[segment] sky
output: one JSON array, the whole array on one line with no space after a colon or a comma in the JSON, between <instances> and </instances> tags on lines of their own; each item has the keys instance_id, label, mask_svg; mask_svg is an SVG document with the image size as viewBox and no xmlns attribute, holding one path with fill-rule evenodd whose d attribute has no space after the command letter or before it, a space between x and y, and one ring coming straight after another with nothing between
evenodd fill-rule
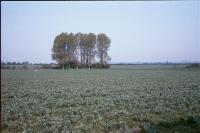
<instances>
[{"instance_id":1,"label":"sky","mask_svg":"<svg viewBox=\"0 0 200 133\"><path fill-rule=\"evenodd\" d=\"M62 1L58 2L54 1L50 2L44 1L32 2L28 1L20 2L15 1L13 2L1 2L1 60L5 62L9 61L11 62L15 61L16 62L28 61L32 63L49 63L54 62L51 57L52 52L51 51L55 37L62 32L75 33L79 32L86 33L92 32L96 34L104 32L111 38L111 45L108 52L112 63L125 62L180 62L185 61L200 62L200 1L118 1L73 1Z\"/></svg>"}]
</instances>

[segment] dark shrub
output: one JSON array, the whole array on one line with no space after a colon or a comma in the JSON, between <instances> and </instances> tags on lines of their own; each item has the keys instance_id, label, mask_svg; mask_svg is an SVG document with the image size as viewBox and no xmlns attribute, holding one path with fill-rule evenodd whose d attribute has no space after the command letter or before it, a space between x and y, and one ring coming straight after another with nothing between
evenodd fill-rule
<instances>
[{"instance_id":1,"label":"dark shrub","mask_svg":"<svg viewBox=\"0 0 200 133\"><path fill-rule=\"evenodd\" d=\"M52 69L52 66L48 64L43 64L41 67L41 69Z\"/></svg>"},{"instance_id":2,"label":"dark shrub","mask_svg":"<svg viewBox=\"0 0 200 133\"><path fill-rule=\"evenodd\" d=\"M26 70L29 68L25 65L24 64L22 68Z\"/></svg>"},{"instance_id":3,"label":"dark shrub","mask_svg":"<svg viewBox=\"0 0 200 133\"><path fill-rule=\"evenodd\" d=\"M110 65L108 64L103 64L103 65L99 63L95 63L97 64L94 64L94 68L110 68Z\"/></svg>"},{"instance_id":4,"label":"dark shrub","mask_svg":"<svg viewBox=\"0 0 200 133\"><path fill-rule=\"evenodd\" d=\"M86 68L86 69L90 67L91 68L110 68L110 64L105 64L103 65L99 63L91 64L90 66L87 64L78 63L78 68ZM70 68L75 69L77 68L77 62L71 61L70 64ZM61 64L57 64L55 68L54 66L53 69L63 69L63 65ZM64 68L67 69L69 68L69 63L68 63L64 65Z\"/></svg>"},{"instance_id":5,"label":"dark shrub","mask_svg":"<svg viewBox=\"0 0 200 133\"><path fill-rule=\"evenodd\" d=\"M11 69L11 67L10 66L6 66L5 69Z\"/></svg>"},{"instance_id":6,"label":"dark shrub","mask_svg":"<svg viewBox=\"0 0 200 133\"><path fill-rule=\"evenodd\" d=\"M12 66L12 69L15 70L17 68L14 66Z\"/></svg>"},{"instance_id":7,"label":"dark shrub","mask_svg":"<svg viewBox=\"0 0 200 133\"><path fill-rule=\"evenodd\" d=\"M187 65L186 68L200 68L200 64L198 63L192 63L194 64Z\"/></svg>"},{"instance_id":8,"label":"dark shrub","mask_svg":"<svg viewBox=\"0 0 200 133\"><path fill-rule=\"evenodd\" d=\"M67 67L69 67L69 63L70 63L70 68L77 68L77 62L73 61L69 62L67 65Z\"/></svg>"}]
</instances>

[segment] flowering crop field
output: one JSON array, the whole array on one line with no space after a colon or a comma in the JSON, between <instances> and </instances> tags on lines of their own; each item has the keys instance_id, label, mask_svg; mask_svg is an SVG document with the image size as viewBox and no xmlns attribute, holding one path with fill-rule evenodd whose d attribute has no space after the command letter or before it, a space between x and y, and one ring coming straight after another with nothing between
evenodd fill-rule
<instances>
[{"instance_id":1,"label":"flowering crop field","mask_svg":"<svg viewBox=\"0 0 200 133\"><path fill-rule=\"evenodd\" d=\"M74 132L72 133L81 132L128 132L147 132L151 133L158 132L200 132L200 73L199 69L172 68L148 69L129 69L123 68L117 68L88 70L84 69L80 70L40 70L36 71L28 70L1 70L1 124L3 132Z\"/></svg>"}]
</instances>

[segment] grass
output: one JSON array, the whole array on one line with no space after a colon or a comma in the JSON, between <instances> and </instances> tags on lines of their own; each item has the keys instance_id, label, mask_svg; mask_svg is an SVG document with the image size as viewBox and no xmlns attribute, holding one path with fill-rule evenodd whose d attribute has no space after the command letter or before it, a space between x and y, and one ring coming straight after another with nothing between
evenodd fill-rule
<instances>
[{"instance_id":1,"label":"grass","mask_svg":"<svg viewBox=\"0 0 200 133\"><path fill-rule=\"evenodd\" d=\"M93 70L41 70L37 71L25 70L5 70L1 71L1 92L2 124L3 132L50 132L111 132L131 132L132 127L140 127L145 132L150 132L152 126L152 131L162 132L167 129L171 132L177 131L180 132L183 130L191 132L199 132L200 100L200 71L197 69L192 69L163 67L158 69L154 67L154 69L145 67L145 69L125 68L115 66L114 68Z\"/></svg>"}]
</instances>

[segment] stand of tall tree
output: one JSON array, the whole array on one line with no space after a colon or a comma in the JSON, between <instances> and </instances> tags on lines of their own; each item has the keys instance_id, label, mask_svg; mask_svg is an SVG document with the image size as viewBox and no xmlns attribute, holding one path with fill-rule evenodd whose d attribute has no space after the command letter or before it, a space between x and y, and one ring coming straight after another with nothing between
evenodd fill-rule
<instances>
[{"instance_id":1,"label":"stand of tall tree","mask_svg":"<svg viewBox=\"0 0 200 133\"><path fill-rule=\"evenodd\" d=\"M56 36L54 42L52 50L52 59L57 61L57 62L63 69L68 68L89 68L93 67L104 68L109 66L108 63L111 59L108 55L108 50L110 46L111 40L107 35L103 33L99 33L98 35L93 34L95 33L83 34L79 32L75 34L71 33L62 33ZM100 62L96 62L96 59L100 60L98 61Z\"/></svg>"}]
</instances>

